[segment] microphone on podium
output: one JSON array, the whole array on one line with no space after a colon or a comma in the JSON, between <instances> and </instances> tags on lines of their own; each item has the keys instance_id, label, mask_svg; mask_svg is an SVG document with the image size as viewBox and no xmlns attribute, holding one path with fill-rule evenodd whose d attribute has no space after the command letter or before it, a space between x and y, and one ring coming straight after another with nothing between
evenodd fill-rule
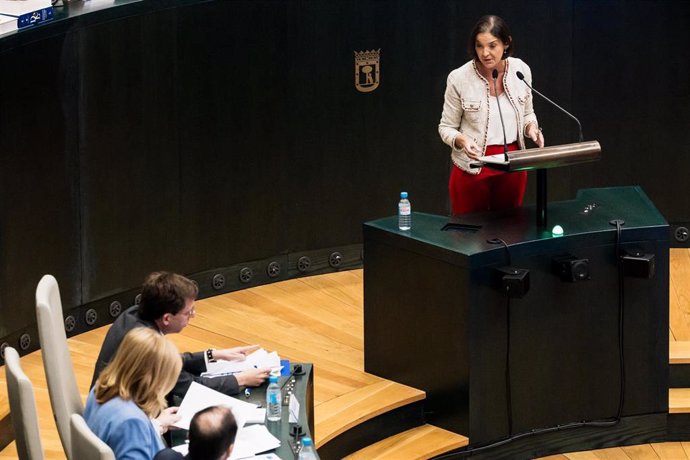
<instances>
[{"instance_id":1,"label":"microphone on podium","mask_svg":"<svg viewBox=\"0 0 690 460\"><path fill-rule=\"evenodd\" d=\"M517 71L516 74L519 79L525 83L528 88L548 102L560 110L571 118L577 123L579 131L579 142L583 142L583 134L582 127L579 120L573 115L564 109L544 95L532 87L525 79L524 75L519 71Z\"/></svg>"},{"instance_id":2,"label":"microphone on podium","mask_svg":"<svg viewBox=\"0 0 690 460\"><path fill-rule=\"evenodd\" d=\"M498 95L497 87L497 83L498 73L497 69L493 69L492 76L497 104L501 123L502 127L504 142L504 158L505 162L509 162L507 142L505 127L504 121L502 116L502 112Z\"/></svg>"}]
</instances>

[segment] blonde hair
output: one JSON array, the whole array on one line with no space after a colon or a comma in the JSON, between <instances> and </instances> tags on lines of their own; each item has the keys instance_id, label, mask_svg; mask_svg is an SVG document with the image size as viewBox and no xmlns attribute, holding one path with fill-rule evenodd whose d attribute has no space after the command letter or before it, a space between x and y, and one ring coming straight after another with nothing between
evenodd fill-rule
<instances>
[{"instance_id":1,"label":"blonde hair","mask_svg":"<svg viewBox=\"0 0 690 460\"><path fill-rule=\"evenodd\" d=\"M165 395L171 391L178 379L182 365L181 357L175 345L158 332L145 327L138 327L127 333L119 347L113 359L102 372L96 382L95 387L96 402L102 404L117 396L124 400L131 400L150 417L157 417L167 406Z\"/></svg>"}]
</instances>

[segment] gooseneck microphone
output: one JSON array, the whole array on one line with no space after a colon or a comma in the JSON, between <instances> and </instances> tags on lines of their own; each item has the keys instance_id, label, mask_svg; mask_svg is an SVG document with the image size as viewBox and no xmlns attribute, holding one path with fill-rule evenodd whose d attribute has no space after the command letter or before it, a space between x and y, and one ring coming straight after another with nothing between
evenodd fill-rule
<instances>
[{"instance_id":1,"label":"gooseneck microphone","mask_svg":"<svg viewBox=\"0 0 690 460\"><path fill-rule=\"evenodd\" d=\"M497 69L493 69L492 76L497 104L503 133L504 143L504 158L505 162L509 162L507 142L505 127L504 121L502 116L502 112L498 95L497 87L497 83L498 73Z\"/></svg>"},{"instance_id":2,"label":"gooseneck microphone","mask_svg":"<svg viewBox=\"0 0 690 460\"><path fill-rule=\"evenodd\" d=\"M516 72L517 77L525 83L528 88L548 102L560 110L571 118L577 123L579 131L579 142L583 142L583 134L582 127L579 120L573 115L564 109L544 95L535 89L524 79L524 75L519 71Z\"/></svg>"}]
</instances>

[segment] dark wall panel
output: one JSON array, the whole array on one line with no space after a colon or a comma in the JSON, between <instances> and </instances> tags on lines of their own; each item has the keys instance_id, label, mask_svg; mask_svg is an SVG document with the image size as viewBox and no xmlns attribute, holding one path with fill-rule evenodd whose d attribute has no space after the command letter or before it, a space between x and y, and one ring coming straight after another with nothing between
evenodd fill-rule
<instances>
[{"instance_id":1,"label":"dark wall panel","mask_svg":"<svg viewBox=\"0 0 690 460\"><path fill-rule=\"evenodd\" d=\"M602 162L573 170L575 175L573 184L605 185L640 184L670 222L689 222L690 214L686 174L690 149L683 137L690 123L690 113L686 108L690 103L690 87L687 76L690 71L690 61L687 49L687 25L690 20L690 2L626 1L576 1L573 17L575 36L573 50L574 74L573 98L576 112L580 116L590 138L601 140L603 156Z\"/></svg>"},{"instance_id":2,"label":"dark wall panel","mask_svg":"<svg viewBox=\"0 0 690 460\"><path fill-rule=\"evenodd\" d=\"M176 98L176 15L174 9L149 15L136 16L83 29L80 38L80 59L82 66L80 77L80 161L82 219L81 240L83 249L84 301L88 302L108 294L137 286L147 273L156 269L185 270L186 266L181 249L180 228L185 222L181 212L180 184L186 179L180 168L177 141Z\"/></svg>"},{"instance_id":3,"label":"dark wall panel","mask_svg":"<svg viewBox=\"0 0 690 460\"><path fill-rule=\"evenodd\" d=\"M181 9L178 18L177 83L176 81L180 164L181 168L180 201L183 223L180 236L186 271L191 272L227 265L231 261L253 260L285 252L288 246L282 235L292 201L289 184L297 185L300 178L292 175L289 139L292 121L287 118L287 95L285 42L287 33L284 18L286 7L285 2L241 1L212 3Z\"/></svg>"},{"instance_id":4,"label":"dark wall panel","mask_svg":"<svg viewBox=\"0 0 690 460\"><path fill-rule=\"evenodd\" d=\"M61 59L74 60L74 43L69 36L61 36L47 42L32 43L0 51L0 188L0 337L13 333L35 323L34 292L40 278L44 273L51 273L63 280L62 295L66 302L77 304L81 302L80 285L79 211L76 200L79 186L78 176L74 174L78 160L77 152L73 149L77 126L68 93L64 87L70 85L64 74Z\"/></svg>"},{"instance_id":5,"label":"dark wall panel","mask_svg":"<svg viewBox=\"0 0 690 460\"><path fill-rule=\"evenodd\" d=\"M304 234L298 225L288 228L289 239L303 246L313 244L324 247L342 243L343 236L361 242L361 223L378 215L395 213L398 192L407 189L416 208L445 213L445 187L434 187L432 178L447 175L448 159L435 133L439 110L434 102L438 93L430 58L438 48L431 22L415 19L415 13L432 15L417 2L402 2L392 9L387 2L308 2L289 14L289 96L292 154L295 158L294 173L302 177L302 185L294 189L297 206L293 216L307 222L315 212L312 205L315 195L320 200L319 217L321 231ZM375 91L364 93L355 90L355 52L380 50L380 85Z\"/></svg>"}]
</instances>

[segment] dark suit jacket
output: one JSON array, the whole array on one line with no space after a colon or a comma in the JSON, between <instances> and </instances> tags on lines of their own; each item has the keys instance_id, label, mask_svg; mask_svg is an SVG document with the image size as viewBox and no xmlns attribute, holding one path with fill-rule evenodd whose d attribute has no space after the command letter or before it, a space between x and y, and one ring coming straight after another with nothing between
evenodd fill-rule
<instances>
[{"instance_id":1,"label":"dark suit jacket","mask_svg":"<svg viewBox=\"0 0 690 460\"><path fill-rule=\"evenodd\" d=\"M206 371L206 363L203 352L189 353L182 353L183 365L178 381L168 397L169 402L175 405L179 405L178 399L182 399L193 381L226 394L235 394L239 392L239 387L235 376L200 377L200 374ZM112 325L107 334L98 357L91 385L92 388L97 378L113 357L126 333L137 327L147 327L158 331L155 323L139 318L137 305L129 308L118 317Z\"/></svg>"},{"instance_id":2,"label":"dark suit jacket","mask_svg":"<svg viewBox=\"0 0 690 460\"><path fill-rule=\"evenodd\" d=\"M183 456L178 452L170 448L166 448L158 452L155 456L153 460L181 460L188 459L188 456Z\"/></svg>"}]
</instances>

